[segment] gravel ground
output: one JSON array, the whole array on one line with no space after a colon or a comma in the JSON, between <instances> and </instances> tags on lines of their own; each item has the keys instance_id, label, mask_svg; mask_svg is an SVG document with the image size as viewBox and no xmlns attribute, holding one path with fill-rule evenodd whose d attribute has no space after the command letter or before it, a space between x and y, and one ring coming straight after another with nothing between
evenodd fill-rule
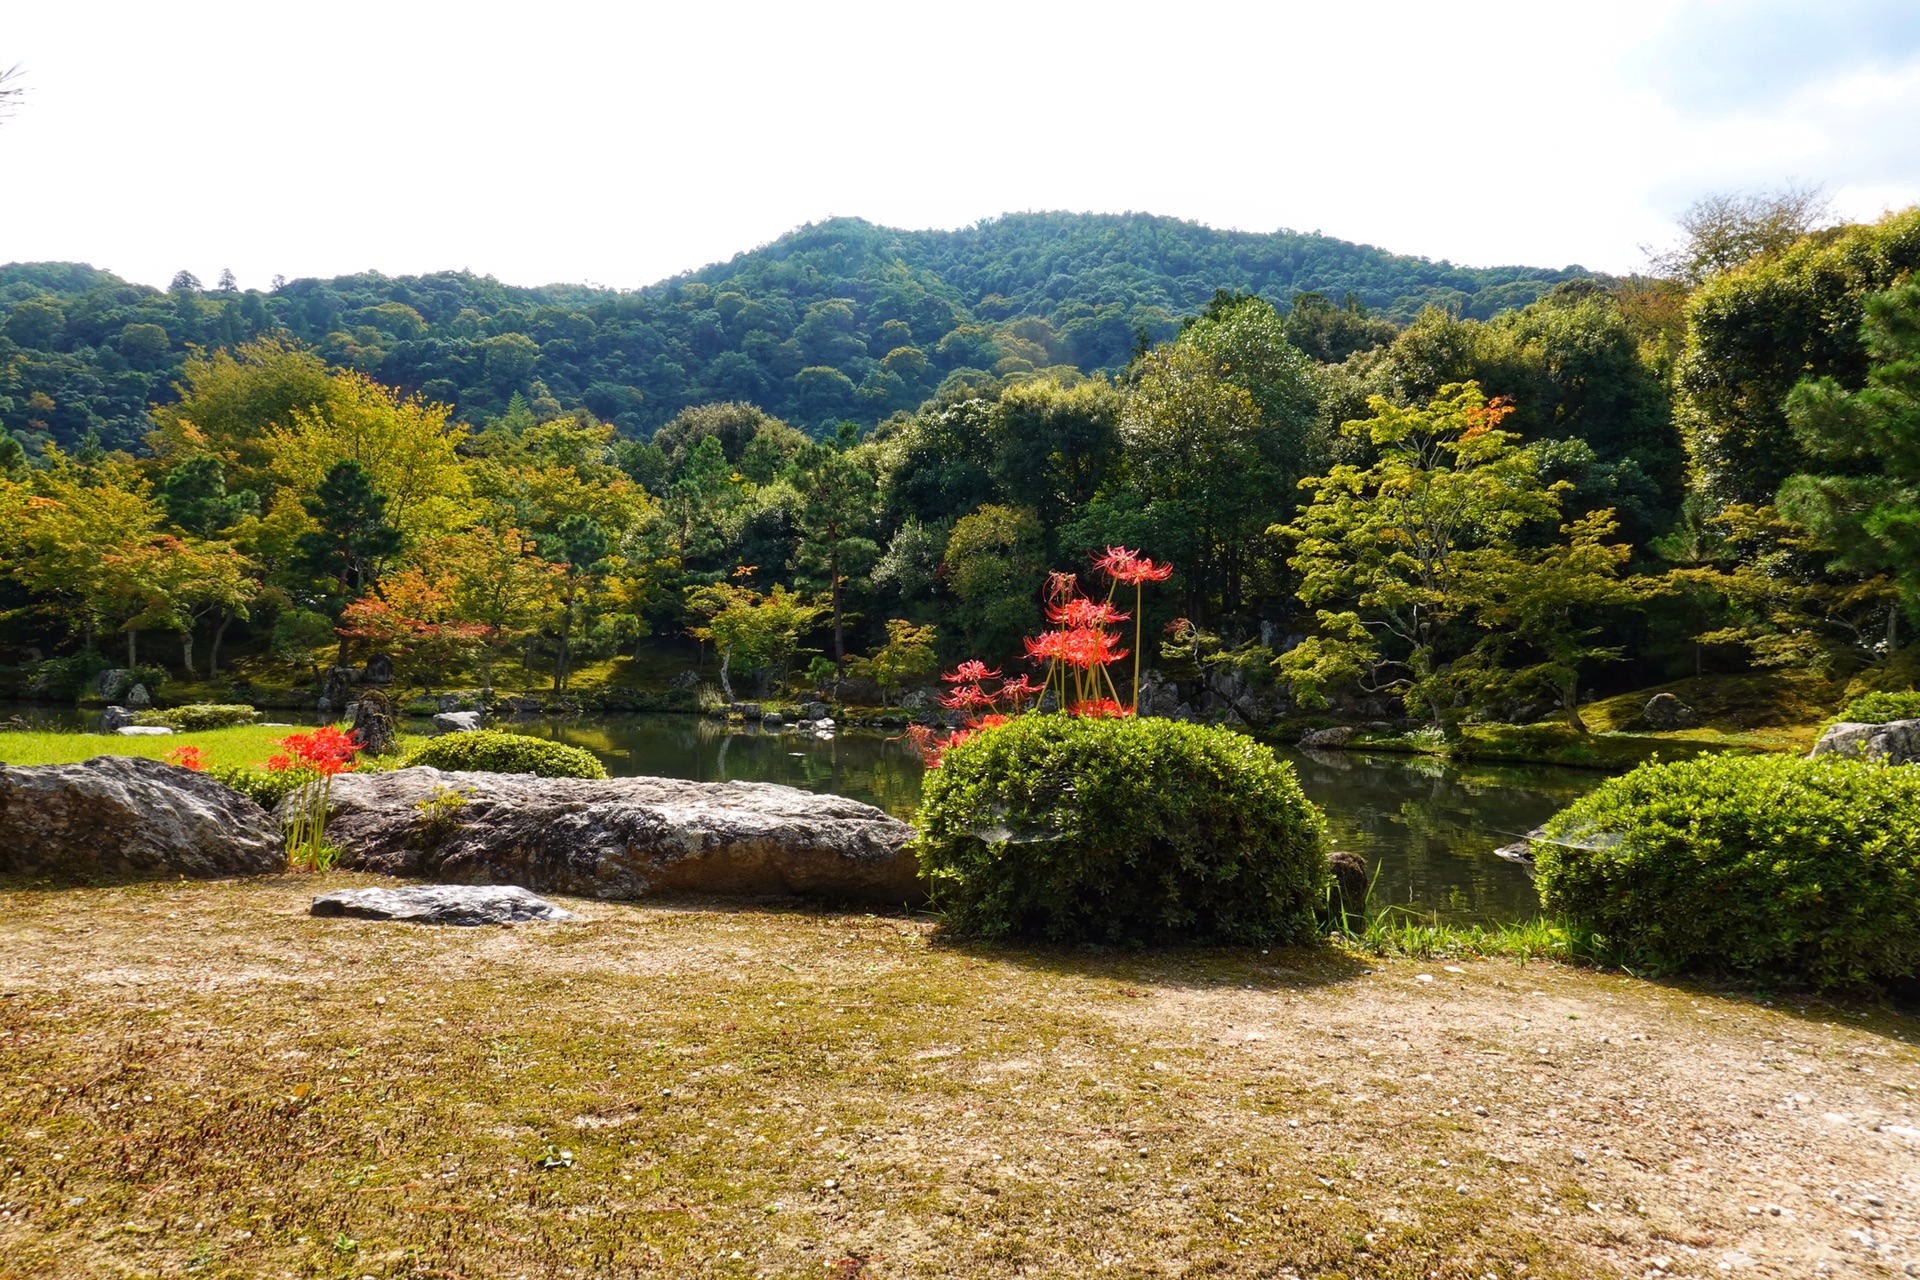
<instances>
[{"instance_id":1,"label":"gravel ground","mask_svg":"<svg viewBox=\"0 0 1920 1280\"><path fill-rule=\"evenodd\" d=\"M927 921L768 905L560 903L582 916L565 924L467 930L307 917L311 895L375 881L333 876L53 891L0 885L0 1280L61 1276L1310 1276L1466 1280L1567 1276L1919 1274L1919 1069L1911 1020L1885 1010L1697 988L1539 963L1383 960L1340 950L1127 953L996 948L945 941Z\"/></svg>"}]
</instances>

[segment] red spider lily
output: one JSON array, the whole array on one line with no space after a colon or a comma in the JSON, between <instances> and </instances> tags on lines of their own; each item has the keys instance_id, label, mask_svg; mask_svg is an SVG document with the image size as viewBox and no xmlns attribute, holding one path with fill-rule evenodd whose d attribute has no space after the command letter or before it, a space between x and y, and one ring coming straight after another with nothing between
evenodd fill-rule
<instances>
[{"instance_id":1,"label":"red spider lily","mask_svg":"<svg viewBox=\"0 0 1920 1280\"><path fill-rule=\"evenodd\" d=\"M954 672L943 675L942 679L950 683L958 683L965 682L977 684L982 680L1000 678L1000 671L987 669L984 663L976 659L963 662Z\"/></svg>"},{"instance_id":2,"label":"red spider lily","mask_svg":"<svg viewBox=\"0 0 1920 1280\"><path fill-rule=\"evenodd\" d=\"M1075 596L1061 603L1046 606L1046 615L1049 621L1071 628L1099 627L1129 620L1131 615L1116 611L1110 602L1097 602L1081 596Z\"/></svg>"},{"instance_id":3,"label":"red spider lily","mask_svg":"<svg viewBox=\"0 0 1920 1280\"><path fill-rule=\"evenodd\" d=\"M1046 686L1033 684L1029 677L1024 673L1016 680L1004 681L998 691L998 696L1017 708L1027 699L1039 696L1044 692Z\"/></svg>"},{"instance_id":4,"label":"red spider lily","mask_svg":"<svg viewBox=\"0 0 1920 1280\"><path fill-rule=\"evenodd\" d=\"M1134 709L1123 704L1112 698L1101 698L1084 702L1074 709L1073 715L1088 718L1124 718L1134 715Z\"/></svg>"},{"instance_id":5,"label":"red spider lily","mask_svg":"<svg viewBox=\"0 0 1920 1280\"><path fill-rule=\"evenodd\" d=\"M955 687L950 694L940 699L941 705L953 709L971 712L979 708L994 706L997 698L984 692L978 684L962 684Z\"/></svg>"},{"instance_id":6,"label":"red spider lily","mask_svg":"<svg viewBox=\"0 0 1920 1280\"><path fill-rule=\"evenodd\" d=\"M1077 574L1055 571L1048 574L1046 590L1046 597L1051 601L1060 601L1071 598L1077 594Z\"/></svg>"},{"instance_id":7,"label":"red spider lily","mask_svg":"<svg viewBox=\"0 0 1920 1280\"><path fill-rule=\"evenodd\" d=\"M1108 547L1104 556L1095 558L1096 566L1116 582L1138 586L1143 583L1164 581L1172 575L1173 568L1170 564L1156 565L1151 559L1142 557L1136 552L1125 548Z\"/></svg>"},{"instance_id":8,"label":"red spider lily","mask_svg":"<svg viewBox=\"0 0 1920 1280\"><path fill-rule=\"evenodd\" d=\"M360 745L353 734L342 731L335 726L324 726L310 733L290 734L276 744L286 749L286 753L269 757L268 768L277 771L295 767L310 769L325 778L352 771L355 767L352 758Z\"/></svg>"},{"instance_id":9,"label":"red spider lily","mask_svg":"<svg viewBox=\"0 0 1920 1280\"><path fill-rule=\"evenodd\" d=\"M1096 666L1104 666L1127 656L1128 650L1117 649L1118 639L1098 628L1077 628L1060 634L1063 638L1060 645L1060 661L1085 672Z\"/></svg>"},{"instance_id":10,"label":"red spider lily","mask_svg":"<svg viewBox=\"0 0 1920 1280\"><path fill-rule=\"evenodd\" d=\"M167 762L194 771L203 771L205 767L202 750L196 746L187 745L177 748L166 756Z\"/></svg>"}]
</instances>

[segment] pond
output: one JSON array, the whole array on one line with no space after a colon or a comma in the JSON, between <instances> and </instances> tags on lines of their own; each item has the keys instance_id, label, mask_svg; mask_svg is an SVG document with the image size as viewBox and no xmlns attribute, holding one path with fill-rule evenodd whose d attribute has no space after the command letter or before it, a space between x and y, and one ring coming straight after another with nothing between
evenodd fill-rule
<instances>
[{"instance_id":1,"label":"pond","mask_svg":"<svg viewBox=\"0 0 1920 1280\"><path fill-rule=\"evenodd\" d=\"M1598 772L1545 766L1473 765L1408 755L1281 751L1296 767L1305 793L1326 811L1335 846L1359 852L1377 872L1373 902L1406 906L1457 923L1512 921L1535 915L1539 903L1528 872L1492 853L1602 781ZM521 720L513 728L588 748L617 776L654 775L701 780L764 781L841 794L910 818L919 801L923 765L909 744L880 732L851 729L823 739L803 732L727 724L700 716L650 714ZM97 725L97 716L67 708L15 707L0 708L0 720L12 714L35 728L75 730ZM275 711L272 716L309 722L319 717Z\"/></svg>"}]
</instances>

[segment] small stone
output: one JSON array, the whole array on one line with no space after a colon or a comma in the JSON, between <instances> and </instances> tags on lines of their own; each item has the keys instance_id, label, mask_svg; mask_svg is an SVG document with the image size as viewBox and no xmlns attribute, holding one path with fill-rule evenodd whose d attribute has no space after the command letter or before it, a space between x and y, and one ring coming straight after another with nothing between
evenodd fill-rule
<instances>
[{"instance_id":1,"label":"small stone","mask_svg":"<svg viewBox=\"0 0 1920 1280\"><path fill-rule=\"evenodd\" d=\"M517 886L428 885L392 889L376 888L338 891L314 897L309 914L318 917L340 917L463 926L569 920L574 915Z\"/></svg>"},{"instance_id":2,"label":"small stone","mask_svg":"<svg viewBox=\"0 0 1920 1280\"><path fill-rule=\"evenodd\" d=\"M1425 983L1430 983L1434 981L1432 974L1416 974L1416 980Z\"/></svg>"},{"instance_id":3,"label":"small stone","mask_svg":"<svg viewBox=\"0 0 1920 1280\"><path fill-rule=\"evenodd\" d=\"M147 709L152 706L152 700L149 692L143 683L135 683L126 695L126 705L130 708L137 710Z\"/></svg>"},{"instance_id":4,"label":"small stone","mask_svg":"<svg viewBox=\"0 0 1920 1280\"><path fill-rule=\"evenodd\" d=\"M119 736L164 736L173 734L174 730L170 728L161 726L145 726L128 724L113 730Z\"/></svg>"},{"instance_id":5,"label":"small stone","mask_svg":"<svg viewBox=\"0 0 1920 1280\"><path fill-rule=\"evenodd\" d=\"M1589 1157L1585 1152L1578 1150L1574 1150L1570 1152L1572 1158L1575 1162L1583 1165L1589 1163Z\"/></svg>"}]
</instances>

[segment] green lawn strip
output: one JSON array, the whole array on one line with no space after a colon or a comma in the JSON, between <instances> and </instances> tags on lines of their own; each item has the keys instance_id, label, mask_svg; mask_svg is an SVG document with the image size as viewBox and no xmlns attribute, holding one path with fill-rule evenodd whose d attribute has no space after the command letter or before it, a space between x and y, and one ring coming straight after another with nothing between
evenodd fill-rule
<instances>
[{"instance_id":1,"label":"green lawn strip","mask_svg":"<svg viewBox=\"0 0 1920 1280\"><path fill-rule=\"evenodd\" d=\"M1423 1277L1578 1274L1559 1248L1507 1223L1494 1167L1442 1123L1424 1120L1377 1132L1305 1081L1225 1074L1179 1034L1131 1036L1109 1014L1140 997L1140 964L1123 958L933 948L914 921L797 913L604 910L600 918L555 930L422 930L290 915L310 888L356 878L234 887L187 885L0 895L7 914L84 907L89 952L145 971L0 999L0 1198L28 1213L4 1238L25 1275L123 1270L214 1275L911 1275L1270 1274L1277 1259L1305 1274ZM1199 960L1184 979L1237 987L1247 963ZM1455 1188L1462 1167L1475 1168L1473 1195Z\"/></svg>"},{"instance_id":2,"label":"green lawn strip","mask_svg":"<svg viewBox=\"0 0 1920 1280\"><path fill-rule=\"evenodd\" d=\"M17 766L74 763L105 754L162 759L185 746L199 747L206 766L265 766L269 757L281 751L277 743L291 733L304 731L298 727L252 725L163 735L124 736L54 731L0 731L0 763ZM401 738L401 755L426 739L410 736Z\"/></svg>"}]
</instances>

